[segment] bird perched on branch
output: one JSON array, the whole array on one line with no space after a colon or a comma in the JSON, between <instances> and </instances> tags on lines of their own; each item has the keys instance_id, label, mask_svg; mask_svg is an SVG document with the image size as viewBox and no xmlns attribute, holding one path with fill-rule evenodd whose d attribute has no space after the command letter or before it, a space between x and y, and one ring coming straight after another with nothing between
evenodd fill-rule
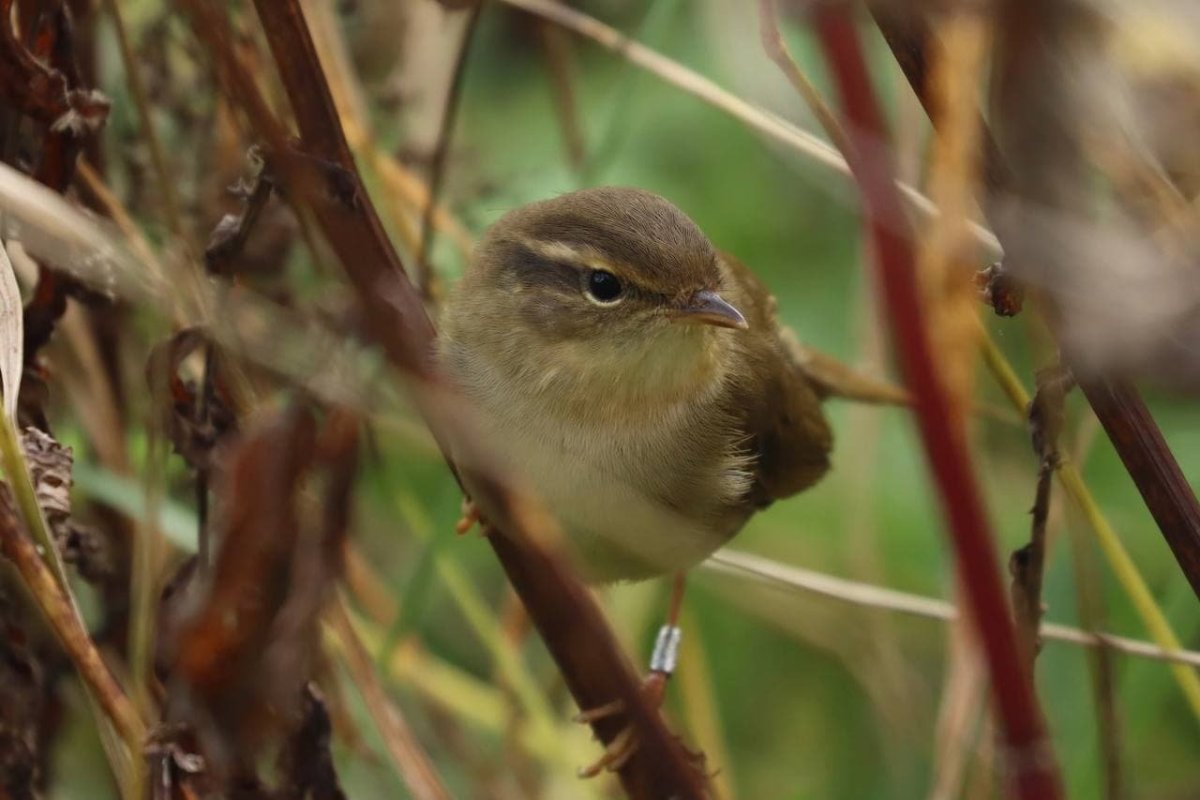
<instances>
[{"instance_id":1,"label":"bird perched on branch","mask_svg":"<svg viewBox=\"0 0 1200 800\"><path fill-rule=\"evenodd\" d=\"M534 489L564 529L583 577L599 582L642 578L692 567L736 534L755 511L813 485L828 469L832 435L821 408L822 389L809 373L800 350L776 321L774 300L749 269L717 250L686 214L658 195L632 188L597 188L527 205L503 216L485 235L445 311L440 357L445 368L481 413L488 446Z\"/></svg>"}]
</instances>

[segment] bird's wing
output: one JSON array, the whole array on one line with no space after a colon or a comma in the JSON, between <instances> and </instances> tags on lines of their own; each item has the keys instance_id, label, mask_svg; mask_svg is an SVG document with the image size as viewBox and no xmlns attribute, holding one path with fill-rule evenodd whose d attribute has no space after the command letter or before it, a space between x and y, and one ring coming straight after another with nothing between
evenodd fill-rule
<instances>
[{"instance_id":1,"label":"bird's wing","mask_svg":"<svg viewBox=\"0 0 1200 800\"><path fill-rule=\"evenodd\" d=\"M733 394L733 412L740 417L748 437L748 447L755 456L755 482L750 499L755 505L762 506L797 493L815 483L829 469L832 435L821 406L821 396L798 359L795 350L787 345L776 317L775 300L755 275L735 258L723 255L732 285L728 294L749 321L744 354L748 380L741 381Z\"/></svg>"}]
</instances>

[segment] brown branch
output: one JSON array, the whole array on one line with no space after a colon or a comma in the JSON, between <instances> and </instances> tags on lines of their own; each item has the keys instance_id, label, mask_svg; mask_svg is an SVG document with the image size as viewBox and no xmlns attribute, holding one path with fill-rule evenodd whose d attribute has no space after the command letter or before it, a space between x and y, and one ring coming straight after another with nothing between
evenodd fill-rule
<instances>
[{"instance_id":1,"label":"brown branch","mask_svg":"<svg viewBox=\"0 0 1200 800\"><path fill-rule=\"evenodd\" d=\"M962 429L953 428L950 400L935 363L920 304L911 239L894 181L883 120L870 80L856 29L844 7L820 3L813 13L814 24L841 96L847 130L853 146L847 155L861 192L872 235L882 306L889 315L901 366L914 397L914 408L928 462L936 481L955 553L960 583L989 668L996 710L1008 752L1007 764L1012 787L1023 798L1061 798L1061 781L1028 673L1019 656L1016 634L1008 612L987 517Z\"/></svg>"},{"instance_id":2,"label":"brown branch","mask_svg":"<svg viewBox=\"0 0 1200 800\"><path fill-rule=\"evenodd\" d=\"M290 154L286 138L236 54L227 22L206 0L186 0L196 32L213 55L222 82L268 145L268 158L279 162L289 200L307 205L347 273L357 293L368 333L382 348L393 365L435 387L438 383L433 361L434 330L359 181L353 159L297 0L258 0L256 6L299 127L307 158ZM700 798L704 793L702 778L657 712L646 703L637 675L615 641L595 601L570 574L561 558L531 543L547 541L547 525L531 523L528 511L501 485L476 474L467 478L474 498L506 531L488 538L582 708L594 708L617 699L624 701L625 715L598 721L593 728L604 743L611 742L627 722L635 727L640 746L619 772L625 790L634 798ZM322 185L307 164L324 163L327 174L335 176L341 191L332 199L322 194ZM427 416L437 409L431 402L425 402ZM445 433L444 426L432 424L435 434Z\"/></svg>"},{"instance_id":3,"label":"brown branch","mask_svg":"<svg viewBox=\"0 0 1200 800\"><path fill-rule=\"evenodd\" d=\"M1081 383L1082 389L1155 520L1193 590L1200 596L1200 506L1167 443L1136 388L1126 381L1095 378ZM871 12L906 77L937 129L941 118L932 105L926 83L927 40L931 34L929 23L920 11L885 0L871 0ZM985 125L984 132L984 180L993 196L1009 188L1013 179L1012 169ZM998 265L987 278L988 295L1009 304L1007 316L1019 310L1021 290ZM1029 22L1020 17L1007 26L1015 29L1009 40L1016 42L1029 41ZM1016 70L1023 63L1028 70L1028 59L1012 58ZM1025 96L1015 90L1010 96L1017 102ZM1012 242L1001 241L1007 252ZM1033 7L1027 7L1026 13L1036 13Z\"/></svg>"},{"instance_id":4,"label":"brown branch","mask_svg":"<svg viewBox=\"0 0 1200 800\"><path fill-rule=\"evenodd\" d=\"M15 566L83 680L125 741L134 749L143 741L146 733L145 726L136 710L107 667L53 573L40 556L10 505L0 502L0 552Z\"/></svg>"},{"instance_id":5,"label":"brown branch","mask_svg":"<svg viewBox=\"0 0 1200 800\"><path fill-rule=\"evenodd\" d=\"M238 271L234 263L241 254L252 232L268 202L274 189L274 181L263 165L250 183L240 181L229 190L241 199L242 209L238 214L227 214L221 218L210 234L204 253L205 265L208 272L217 275L232 275Z\"/></svg>"},{"instance_id":6,"label":"brown branch","mask_svg":"<svg viewBox=\"0 0 1200 800\"><path fill-rule=\"evenodd\" d=\"M875 22L907 80L932 123L937 127L944 117L929 84L929 44L934 34L921 3L904 4L889 0L868 0L867 5ZM978 122L983 152L982 179L989 192L998 193L1008 185L1009 179L1007 168L995 141L982 117Z\"/></svg>"},{"instance_id":7,"label":"brown branch","mask_svg":"<svg viewBox=\"0 0 1200 800\"><path fill-rule=\"evenodd\" d=\"M1137 390L1127 382L1093 377L1079 382L1083 391L1194 591L1200 598L1200 505L1157 425Z\"/></svg>"},{"instance_id":8,"label":"brown branch","mask_svg":"<svg viewBox=\"0 0 1200 800\"><path fill-rule=\"evenodd\" d=\"M1012 589L1014 609L1023 649L1033 674L1033 665L1040 648L1039 630L1043 613L1042 596L1046 543L1046 526L1050 508L1052 477L1059 464L1058 442L1062 431L1065 395L1073 383L1071 376L1053 368L1038 373L1037 390L1028 410L1034 452L1040 460L1034 502L1031 511L1031 533L1029 542L1014 552L1010 559L1010 569L1013 579Z\"/></svg>"}]
</instances>

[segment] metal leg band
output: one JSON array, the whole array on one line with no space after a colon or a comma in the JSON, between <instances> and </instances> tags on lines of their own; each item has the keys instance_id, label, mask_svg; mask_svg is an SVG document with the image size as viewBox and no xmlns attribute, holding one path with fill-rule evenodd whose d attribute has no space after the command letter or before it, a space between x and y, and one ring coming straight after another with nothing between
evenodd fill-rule
<instances>
[{"instance_id":1,"label":"metal leg band","mask_svg":"<svg viewBox=\"0 0 1200 800\"><path fill-rule=\"evenodd\" d=\"M677 664L682 631L679 626L671 625L663 625L658 633L650 662L650 670L668 675L673 674Z\"/></svg>"}]
</instances>

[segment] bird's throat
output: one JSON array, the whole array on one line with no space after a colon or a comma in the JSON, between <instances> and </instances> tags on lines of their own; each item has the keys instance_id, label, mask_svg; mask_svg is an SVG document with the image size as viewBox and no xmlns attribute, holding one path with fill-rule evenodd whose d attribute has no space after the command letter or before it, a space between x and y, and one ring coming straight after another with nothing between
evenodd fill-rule
<instances>
[{"instance_id":1,"label":"bird's throat","mask_svg":"<svg viewBox=\"0 0 1200 800\"><path fill-rule=\"evenodd\" d=\"M556 343L553 355L537 366L536 391L541 398L557 406L555 410L575 418L586 416L613 422L654 418L681 403L702 402L718 391L728 371L731 354L721 338L708 336L709 331L688 331L658 337L655 341L618 345L571 341Z\"/></svg>"}]
</instances>

